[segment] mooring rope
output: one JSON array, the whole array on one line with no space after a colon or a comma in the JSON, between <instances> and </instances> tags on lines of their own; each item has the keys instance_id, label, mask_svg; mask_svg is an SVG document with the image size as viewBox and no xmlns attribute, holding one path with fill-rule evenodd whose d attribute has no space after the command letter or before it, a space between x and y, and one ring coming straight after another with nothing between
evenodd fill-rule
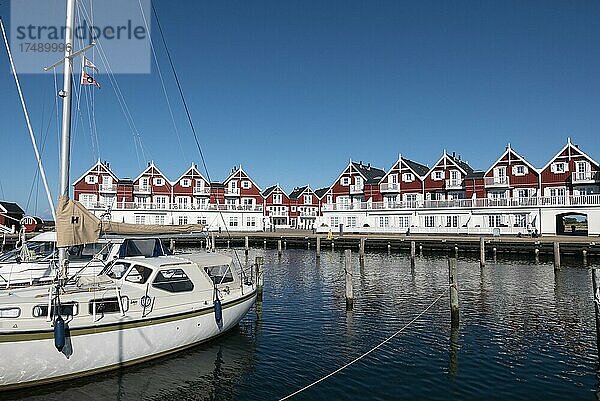
<instances>
[{"instance_id":1,"label":"mooring rope","mask_svg":"<svg viewBox=\"0 0 600 401\"><path fill-rule=\"evenodd\" d=\"M280 399L279 401L287 400L323 381L345 369L367 356L387 343L407 328L422 316L430 309L444 296L451 286L450 284L445 290L436 297L436 299L410 321L393 334L377 345L361 355L349 362L332 372L308 385Z\"/></svg>"}]
</instances>

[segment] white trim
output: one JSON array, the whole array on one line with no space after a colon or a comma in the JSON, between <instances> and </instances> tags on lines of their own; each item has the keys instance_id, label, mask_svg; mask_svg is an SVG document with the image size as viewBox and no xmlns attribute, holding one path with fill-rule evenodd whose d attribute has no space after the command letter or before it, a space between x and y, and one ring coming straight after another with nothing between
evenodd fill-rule
<instances>
[{"instance_id":1,"label":"white trim","mask_svg":"<svg viewBox=\"0 0 600 401\"><path fill-rule=\"evenodd\" d=\"M485 177L491 171L492 171L495 166L501 161L504 156L511 152L533 171L537 173L539 175L541 171L540 171L529 162L509 145L507 148L496 161L489 168L485 173ZM510 163L507 162L508 165L512 165L513 161L511 159Z\"/></svg>"},{"instance_id":2,"label":"white trim","mask_svg":"<svg viewBox=\"0 0 600 401\"><path fill-rule=\"evenodd\" d=\"M540 171L541 172L546 170L560 155L562 153L570 147L574 148L576 151L580 153L580 154L598 167L599 163L597 162L582 150L576 147L571 143L570 139L569 138L567 142L560 150ZM569 159L569 161L572 157L572 155Z\"/></svg>"},{"instance_id":3,"label":"white trim","mask_svg":"<svg viewBox=\"0 0 600 401\"><path fill-rule=\"evenodd\" d=\"M82 175L75 181L74 181L72 185L74 186L87 176L88 174L93 173L95 168L99 167L99 166L104 168L108 174L112 176L116 184L119 180L118 177L107 167L99 160Z\"/></svg>"}]
</instances>

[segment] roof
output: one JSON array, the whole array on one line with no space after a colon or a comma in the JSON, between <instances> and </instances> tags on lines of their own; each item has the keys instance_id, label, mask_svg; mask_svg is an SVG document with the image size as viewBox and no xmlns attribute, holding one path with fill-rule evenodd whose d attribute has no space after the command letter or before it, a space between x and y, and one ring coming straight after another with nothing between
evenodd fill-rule
<instances>
[{"instance_id":1,"label":"roof","mask_svg":"<svg viewBox=\"0 0 600 401\"><path fill-rule=\"evenodd\" d=\"M466 179L483 179L486 173L486 172L478 170L476 171L471 170L473 171L469 172L465 178Z\"/></svg>"},{"instance_id":2,"label":"roof","mask_svg":"<svg viewBox=\"0 0 600 401\"><path fill-rule=\"evenodd\" d=\"M216 181L214 181L210 183L210 186L213 188L224 188L224 184L220 182Z\"/></svg>"},{"instance_id":3,"label":"roof","mask_svg":"<svg viewBox=\"0 0 600 401\"><path fill-rule=\"evenodd\" d=\"M18 214L23 215L24 213L23 209L16 203L12 202L0 201L0 204L5 211L9 214Z\"/></svg>"},{"instance_id":4,"label":"roof","mask_svg":"<svg viewBox=\"0 0 600 401\"><path fill-rule=\"evenodd\" d=\"M360 174L364 176L366 185L378 185L379 182L386 174L384 170L374 167L369 164L366 165L361 163L352 162L353 167L360 172Z\"/></svg>"},{"instance_id":5,"label":"roof","mask_svg":"<svg viewBox=\"0 0 600 401\"><path fill-rule=\"evenodd\" d=\"M448 155L449 158L467 173L467 175L471 174L474 170L467 162L457 157L452 155Z\"/></svg>"},{"instance_id":6,"label":"roof","mask_svg":"<svg viewBox=\"0 0 600 401\"><path fill-rule=\"evenodd\" d=\"M269 187L262 192L262 196L266 198L267 197L278 187L278 185L274 185L270 187Z\"/></svg>"},{"instance_id":7,"label":"roof","mask_svg":"<svg viewBox=\"0 0 600 401\"><path fill-rule=\"evenodd\" d=\"M429 167L420 163L419 163L405 158L401 158L403 162L418 175L422 177L426 175L429 170Z\"/></svg>"},{"instance_id":8,"label":"roof","mask_svg":"<svg viewBox=\"0 0 600 401\"><path fill-rule=\"evenodd\" d=\"M303 192L310 187L307 185L304 186L300 187L293 188L295 189L290 193L289 198L292 199L298 199Z\"/></svg>"},{"instance_id":9,"label":"roof","mask_svg":"<svg viewBox=\"0 0 600 401\"><path fill-rule=\"evenodd\" d=\"M326 188L321 188L314 191L316 196L320 199L329 191L330 187L324 187Z\"/></svg>"}]
</instances>

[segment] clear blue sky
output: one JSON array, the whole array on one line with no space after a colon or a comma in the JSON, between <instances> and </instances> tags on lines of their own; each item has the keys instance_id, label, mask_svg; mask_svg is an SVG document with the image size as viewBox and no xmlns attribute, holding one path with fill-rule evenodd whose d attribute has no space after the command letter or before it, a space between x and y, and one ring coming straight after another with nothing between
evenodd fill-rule
<instances>
[{"instance_id":1,"label":"clear blue sky","mask_svg":"<svg viewBox=\"0 0 600 401\"><path fill-rule=\"evenodd\" d=\"M263 189L278 182L287 190L308 183L315 187L328 186L352 157L388 169L400 154L426 164L435 163L444 148L458 152L476 168L487 169L509 142L536 166L543 166L571 136L591 157L600 158L600 2L596 1L271 1L226 1L220 2L155 0L205 154L212 179L223 180L233 165L241 163ZM178 144L157 75L121 75L117 77L141 135L148 155L173 180L193 161L200 162L163 50L158 53L170 92L183 145ZM0 166L1 197L26 205L35 170L35 161L3 47L0 57L0 130L4 142ZM96 93L96 116L101 158L108 160L119 177L136 176L140 171L131 134L105 74L97 77L104 88ZM38 137L43 137L53 102L53 76L23 75L22 82ZM85 123L74 134L72 177L80 176L95 160ZM52 123L43 155L54 193L57 186L56 126ZM38 215L48 213L42 191L38 192ZM0 14L8 16L8 4L0 4ZM29 212L35 213L34 200L29 201Z\"/></svg>"}]
</instances>

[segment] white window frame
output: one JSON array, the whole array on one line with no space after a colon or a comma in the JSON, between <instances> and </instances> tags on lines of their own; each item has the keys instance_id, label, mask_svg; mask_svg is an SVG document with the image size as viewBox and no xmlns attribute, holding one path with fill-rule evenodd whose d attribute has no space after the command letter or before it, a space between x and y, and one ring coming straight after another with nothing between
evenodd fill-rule
<instances>
[{"instance_id":1,"label":"white window frame","mask_svg":"<svg viewBox=\"0 0 600 401\"><path fill-rule=\"evenodd\" d=\"M350 184L350 177L342 177L340 182L342 186L349 186Z\"/></svg>"},{"instance_id":2,"label":"white window frame","mask_svg":"<svg viewBox=\"0 0 600 401\"><path fill-rule=\"evenodd\" d=\"M440 181L444 179L444 171L442 170L436 170L432 172L432 180L436 181Z\"/></svg>"},{"instance_id":3,"label":"white window frame","mask_svg":"<svg viewBox=\"0 0 600 401\"><path fill-rule=\"evenodd\" d=\"M252 185L250 181L249 180L245 180L241 182L242 186L242 189L251 189Z\"/></svg>"},{"instance_id":4,"label":"white window frame","mask_svg":"<svg viewBox=\"0 0 600 401\"><path fill-rule=\"evenodd\" d=\"M283 198L282 194L278 193L274 194L273 194L272 198L273 200L273 204L282 204Z\"/></svg>"},{"instance_id":5,"label":"white window frame","mask_svg":"<svg viewBox=\"0 0 600 401\"><path fill-rule=\"evenodd\" d=\"M522 164L518 164L520 165L514 165L512 168L512 172L513 176L525 176L527 173L528 175L528 167ZM518 170L522 169L522 171L520 171Z\"/></svg>"},{"instance_id":6,"label":"white window frame","mask_svg":"<svg viewBox=\"0 0 600 401\"><path fill-rule=\"evenodd\" d=\"M97 184L98 180L96 175L90 175L92 174L85 176L85 180L86 184L91 184L89 185Z\"/></svg>"},{"instance_id":7,"label":"white window frame","mask_svg":"<svg viewBox=\"0 0 600 401\"><path fill-rule=\"evenodd\" d=\"M403 182L411 182L415 181L415 176L414 174L410 172L406 172L405 174L404 172L402 178Z\"/></svg>"},{"instance_id":8,"label":"white window frame","mask_svg":"<svg viewBox=\"0 0 600 401\"><path fill-rule=\"evenodd\" d=\"M180 185L183 187L190 187L191 185L191 179L187 178L184 178L180 181Z\"/></svg>"},{"instance_id":9,"label":"white window frame","mask_svg":"<svg viewBox=\"0 0 600 401\"><path fill-rule=\"evenodd\" d=\"M567 162L553 162L551 166L551 171L556 174L563 174L568 172L569 171L568 164ZM561 166L561 168L558 167Z\"/></svg>"}]
</instances>

